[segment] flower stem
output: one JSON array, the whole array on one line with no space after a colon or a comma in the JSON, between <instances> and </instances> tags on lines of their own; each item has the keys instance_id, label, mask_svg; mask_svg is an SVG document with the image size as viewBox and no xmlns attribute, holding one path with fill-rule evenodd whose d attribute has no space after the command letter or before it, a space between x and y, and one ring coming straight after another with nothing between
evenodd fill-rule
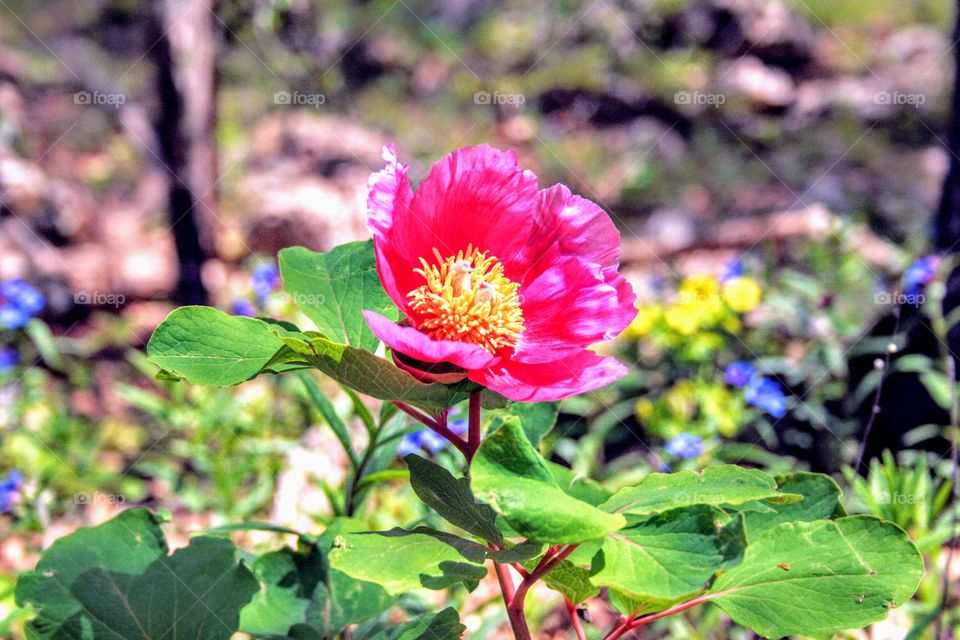
<instances>
[{"instance_id":1,"label":"flower stem","mask_svg":"<svg viewBox=\"0 0 960 640\"><path fill-rule=\"evenodd\" d=\"M579 615L576 604L567 598L565 598L565 605L571 621L571 625L576 634L577 640L586 640L586 636Z\"/></svg>"},{"instance_id":2,"label":"flower stem","mask_svg":"<svg viewBox=\"0 0 960 640\"><path fill-rule=\"evenodd\" d=\"M498 580L511 627L516 640L531 640L530 632L522 610L518 616L511 607L511 603L515 600L515 593L513 581L509 573L509 569L507 565L494 562L494 567Z\"/></svg>"},{"instance_id":3,"label":"flower stem","mask_svg":"<svg viewBox=\"0 0 960 640\"><path fill-rule=\"evenodd\" d=\"M468 438L468 445L470 453L466 456L469 463L481 444L481 391L475 391L470 393L469 398L469 415Z\"/></svg>"},{"instance_id":4,"label":"flower stem","mask_svg":"<svg viewBox=\"0 0 960 640\"><path fill-rule=\"evenodd\" d=\"M467 442L462 438L448 428L446 411L434 417L428 415L403 402L393 401L393 404L401 410L445 438L455 446L469 461L472 455Z\"/></svg>"},{"instance_id":5,"label":"flower stem","mask_svg":"<svg viewBox=\"0 0 960 640\"><path fill-rule=\"evenodd\" d=\"M522 580L508 606L508 612L513 611L512 615L522 618L525 598L528 591L538 580L548 573L574 551L578 545L574 544L562 548L554 547L548 550L535 569Z\"/></svg>"}]
</instances>

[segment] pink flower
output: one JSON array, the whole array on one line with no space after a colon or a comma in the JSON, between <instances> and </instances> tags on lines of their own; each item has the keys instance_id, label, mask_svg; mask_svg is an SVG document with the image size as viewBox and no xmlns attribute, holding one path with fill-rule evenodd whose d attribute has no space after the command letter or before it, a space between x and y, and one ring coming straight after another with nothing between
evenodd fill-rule
<instances>
[{"instance_id":1,"label":"pink flower","mask_svg":"<svg viewBox=\"0 0 960 640\"><path fill-rule=\"evenodd\" d=\"M392 349L396 363L421 378L449 383L466 378L518 402L556 400L605 386L625 374L627 369L614 358L600 356L586 347L616 337L630 322L636 313L632 288L618 272L620 235L606 213L596 204L574 195L562 184L540 191L534 173L518 168L515 154L483 145L458 149L438 162L414 194L407 177L408 166L398 162L393 146L384 147L385 168L370 178L368 225L373 233L379 274L385 289L406 318L399 325L370 310L364 313L371 330Z\"/></svg>"}]
</instances>

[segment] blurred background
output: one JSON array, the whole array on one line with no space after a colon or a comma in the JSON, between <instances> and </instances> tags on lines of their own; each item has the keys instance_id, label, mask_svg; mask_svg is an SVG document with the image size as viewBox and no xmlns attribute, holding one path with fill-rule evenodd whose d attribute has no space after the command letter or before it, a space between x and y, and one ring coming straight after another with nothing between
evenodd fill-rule
<instances>
[{"instance_id":1,"label":"blurred background","mask_svg":"<svg viewBox=\"0 0 960 640\"><path fill-rule=\"evenodd\" d=\"M925 543L933 574L915 609L898 613L877 638L933 633L935 615L953 606L938 585L960 574L951 557L950 411L955 399L949 287L943 283L960 230L960 190L943 189L960 134L950 135L955 9L947 0L599 0L591 1L255 0L0 0L0 385L0 637L18 638L25 613L13 605L12 584L55 538L132 504L172 510L180 533L253 518L314 530L340 508L331 497L344 479L345 459L299 379L258 380L232 389L195 388L157 380L142 351L153 328L178 304L210 304L235 313L296 318L295 306L278 291L275 252L293 244L323 251L365 237L366 184L385 143L395 143L416 184L435 161L456 147L483 142L514 150L546 187L560 181L607 209L622 231L624 267L640 296L638 320L611 348L632 365L632 374L613 389L562 405L561 427L544 445L553 458L614 487L647 472L730 461L782 471L803 468L833 473L851 495L849 509L892 518ZM402 482L372 492L363 516L380 528L411 521L411 494ZM712 637L741 637L716 615L698 613L667 623L674 638L711 628ZM361 433L349 399L317 377L351 427ZM477 601L471 628L496 629L501 620ZM406 440L441 457L454 455L437 444ZM546 599L540 616L547 631L557 604Z\"/></svg>"}]
</instances>

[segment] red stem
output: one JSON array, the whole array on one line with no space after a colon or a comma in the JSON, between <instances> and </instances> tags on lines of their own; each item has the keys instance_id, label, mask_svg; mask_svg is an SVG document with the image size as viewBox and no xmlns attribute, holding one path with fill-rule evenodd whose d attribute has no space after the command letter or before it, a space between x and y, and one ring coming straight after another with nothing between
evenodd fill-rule
<instances>
[{"instance_id":1,"label":"red stem","mask_svg":"<svg viewBox=\"0 0 960 640\"><path fill-rule=\"evenodd\" d=\"M452 443L469 460L472 455L470 451L468 443L455 433L448 428L446 422L447 420L446 411L433 418L405 403L397 401L392 402L398 408L440 435Z\"/></svg>"},{"instance_id":2,"label":"red stem","mask_svg":"<svg viewBox=\"0 0 960 640\"><path fill-rule=\"evenodd\" d=\"M656 620L679 613L709 601L719 594L707 594L677 605L663 611L640 617L634 617L622 616L620 624L605 636L604 640L615 640L621 637L626 633L632 630L648 624Z\"/></svg>"},{"instance_id":3,"label":"red stem","mask_svg":"<svg viewBox=\"0 0 960 640\"><path fill-rule=\"evenodd\" d=\"M516 640L532 640L527 623L521 610L519 615L510 607L515 598L515 593L513 581L509 574L509 569L507 565L494 562L494 566L500 587L509 621Z\"/></svg>"},{"instance_id":4,"label":"red stem","mask_svg":"<svg viewBox=\"0 0 960 640\"><path fill-rule=\"evenodd\" d=\"M586 636L582 626L579 614L576 604L565 597L565 605L570 618L572 627L576 634L578 640L586 640Z\"/></svg>"},{"instance_id":5,"label":"red stem","mask_svg":"<svg viewBox=\"0 0 960 640\"><path fill-rule=\"evenodd\" d=\"M481 444L481 391L475 391L470 393L469 398L469 406L468 439L469 454L467 454L467 459L469 463Z\"/></svg>"},{"instance_id":6,"label":"red stem","mask_svg":"<svg viewBox=\"0 0 960 640\"><path fill-rule=\"evenodd\" d=\"M514 613L522 617L524 602L527 592L534 583L548 573L574 551L578 545L574 544L565 547L561 550L557 551L558 547L553 547L548 550L535 569L526 576L520 584L508 607L514 611Z\"/></svg>"}]
</instances>

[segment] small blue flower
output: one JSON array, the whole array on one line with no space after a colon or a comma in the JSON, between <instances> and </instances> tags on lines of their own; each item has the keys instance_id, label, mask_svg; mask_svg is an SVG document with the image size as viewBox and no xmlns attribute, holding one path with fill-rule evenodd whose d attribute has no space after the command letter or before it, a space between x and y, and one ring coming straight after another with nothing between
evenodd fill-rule
<instances>
[{"instance_id":1,"label":"small blue flower","mask_svg":"<svg viewBox=\"0 0 960 640\"><path fill-rule=\"evenodd\" d=\"M446 439L429 429L422 429L405 436L398 447L397 451L400 456L405 456L411 453L421 452L424 450L435 453L443 449L448 443Z\"/></svg>"},{"instance_id":2,"label":"small blue flower","mask_svg":"<svg viewBox=\"0 0 960 640\"><path fill-rule=\"evenodd\" d=\"M756 375L756 369L750 364L743 361L736 361L727 367L724 374L725 382L730 385L737 388L741 388L748 384Z\"/></svg>"},{"instance_id":3,"label":"small blue flower","mask_svg":"<svg viewBox=\"0 0 960 640\"><path fill-rule=\"evenodd\" d=\"M910 265L903 276L903 285L906 294L916 294L921 292L924 286L930 282L936 275L940 260L937 255L931 255L920 258Z\"/></svg>"},{"instance_id":4,"label":"small blue flower","mask_svg":"<svg viewBox=\"0 0 960 640\"><path fill-rule=\"evenodd\" d=\"M770 378L763 376L756 376L747 384L745 396L746 402L766 412L772 416L779 419L785 415L787 410L787 399L779 384Z\"/></svg>"},{"instance_id":5,"label":"small blue flower","mask_svg":"<svg viewBox=\"0 0 960 640\"><path fill-rule=\"evenodd\" d=\"M31 318L40 312L45 307L45 299L42 293L24 280L20 279L14 279L0 283L0 328L9 329L18 329L27 324Z\"/></svg>"},{"instance_id":6,"label":"small blue flower","mask_svg":"<svg viewBox=\"0 0 960 640\"><path fill-rule=\"evenodd\" d=\"M20 354L17 348L12 345L8 345L0 348L0 373L6 373L15 367L20 361Z\"/></svg>"},{"instance_id":7,"label":"small blue flower","mask_svg":"<svg viewBox=\"0 0 960 640\"><path fill-rule=\"evenodd\" d=\"M468 420L465 418L460 418L458 419L450 420L448 423L448 427L454 434L461 435L467 432L468 428Z\"/></svg>"},{"instance_id":8,"label":"small blue flower","mask_svg":"<svg viewBox=\"0 0 960 640\"><path fill-rule=\"evenodd\" d=\"M11 470L6 479L0 482L0 513L7 512L19 496L19 493L23 483L21 473L17 470Z\"/></svg>"},{"instance_id":9,"label":"small blue flower","mask_svg":"<svg viewBox=\"0 0 960 640\"><path fill-rule=\"evenodd\" d=\"M32 316L38 313L44 308L46 301L44 295L38 290L23 279L13 279L0 283L0 298L4 298L4 304L11 304L21 309L28 314Z\"/></svg>"},{"instance_id":10,"label":"small blue flower","mask_svg":"<svg viewBox=\"0 0 960 640\"><path fill-rule=\"evenodd\" d=\"M269 295L280 283L280 275L277 266L272 263L261 263L254 268L252 274L252 287L256 298L260 306L264 306L266 300Z\"/></svg>"},{"instance_id":11,"label":"small blue flower","mask_svg":"<svg viewBox=\"0 0 960 640\"><path fill-rule=\"evenodd\" d=\"M742 277L744 274L744 269L742 260L736 259L729 262L725 267L723 272L720 277L720 282L725 283L733 278Z\"/></svg>"},{"instance_id":12,"label":"small blue flower","mask_svg":"<svg viewBox=\"0 0 960 640\"><path fill-rule=\"evenodd\" d=\"M0 328L5 329L18 329L26 325L31 318L31 314L25 310L13 304L4 304L0 306Z\"/></svg>"},{"instance_id":13,"label":"small blue flower","mask_svg":"<svg viewBox=\"0 0 960 640\"><path fill-rule=\"evenodd\" d=\"M681 433L669 440L664 447L665 451L676 458L685 459L692 459L698 457L704 453L704 444L700 437L682 431Z\"/></svg>"},{"instance_id":14,"label":"small blue flower","mask_svg":"<svg viewBox=\"0 0 960 640\"><path fill-rule=\"evenodd\" d=\"M252 302L245 298L235 298L231 306L231 311L233 315L241 316L254 317L256 316L256 310Z\"/></svg>"}]
</instances>

